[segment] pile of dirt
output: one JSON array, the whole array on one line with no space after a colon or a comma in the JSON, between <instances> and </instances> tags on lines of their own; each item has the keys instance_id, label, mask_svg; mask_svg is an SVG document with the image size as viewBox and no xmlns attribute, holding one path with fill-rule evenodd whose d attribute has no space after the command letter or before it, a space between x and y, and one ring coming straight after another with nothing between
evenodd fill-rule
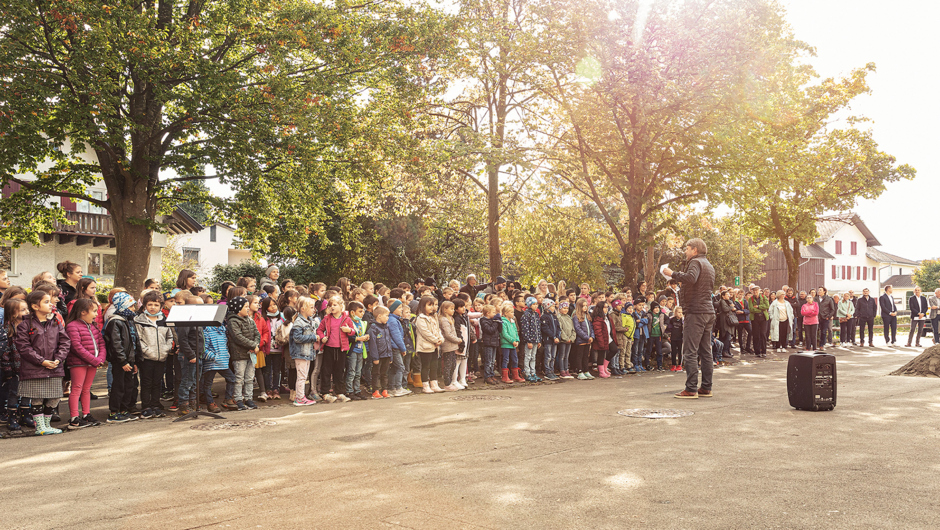
<instances>
[{"instance_id":1,"label":"pile of dirt","mask_svg":"<svg viewBox=\"0 0 940 530\"><path fill-rule=\"evenodd\" d=\"M900 375L930 377L940 377L940 344L929 347L920 355L899 369L889 375Z\"/></svg>"}]
</instances>

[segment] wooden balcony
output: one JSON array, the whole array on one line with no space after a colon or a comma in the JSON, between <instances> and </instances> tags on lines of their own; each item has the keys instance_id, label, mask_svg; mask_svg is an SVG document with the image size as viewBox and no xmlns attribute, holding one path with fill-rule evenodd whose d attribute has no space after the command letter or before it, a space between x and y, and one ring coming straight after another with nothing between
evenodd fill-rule
<instances>
[{"instance_id":1,"label":"wooden balcony","mask_svg":"<svg viewBox=\"0 0 940 530\"><path fill-rule=\"evenodd\" d=\"M108 246L115 247L115 239L112 228L112 220L110 215L72 211L65 211L66 218L70 223L57 223L52 233L44 235L44 242L51 242L57 238L60 244L74 243L80 245L91 244L96 247Z\"/></svg>"}]
</instances>

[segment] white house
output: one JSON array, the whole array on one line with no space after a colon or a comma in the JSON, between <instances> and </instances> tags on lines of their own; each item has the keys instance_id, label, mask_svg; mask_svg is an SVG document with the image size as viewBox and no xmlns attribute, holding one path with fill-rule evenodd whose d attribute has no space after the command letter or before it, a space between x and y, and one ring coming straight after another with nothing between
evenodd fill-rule
<instances>
[{"instance_id":1,"label":"white house","mask_svg":"<svg viewBox=\"0 0 940 530\"><path fill-rule=\"evenodd\" d=\"M873 296L880 296L885 285L891 284L894 288L893 295L898 306L904 308L909 297L913 295L913 284L910 277L913 271L921 263L879 250L880 242L856 213L844 215L821 221L816 224L820 235L815 242L834 258L826 260L824 285L832 295L840 294L851 290L860 297L863 288L868 288Z\"/></svg>"},{"instance_id":2,"label":"white house","mask_svg":"<svg viewBox=\"0 0 940 530\"><path fill-rule=\"evenodd\" d=\"M116 267L116 250L111 217L106 211L85 201L76 201L66 198L57 199L66 212L66 217L72 224L58 223L50 233L43 234L41 245L24 244L14 249L8 242L0 241L0 270L6 270L14 286L30 287L33 276L44 271L49 271L56 275L55 264L68 260L81 264L85 275L93 276L104 282L112 282ZM203 277L217 263L233 264L250 258L250 251L235 248L234 231L230 226L220 224L204 227L183 211L179 209L164 219L169 236L179 238L184 256L194 258L200 265L199 275ZM148 277L160 279L162 252L169 242L166 234L154 233ZM86 189L92 198L106 198L107 192L103 182L99 181ZM2 189L3 201L20 189L19 184L11 183ZM94 150L87 149L79 156L89 163L98 163ZM17 175L24 180L30 180L33 175Z\"/></svg>"}]
</instances>

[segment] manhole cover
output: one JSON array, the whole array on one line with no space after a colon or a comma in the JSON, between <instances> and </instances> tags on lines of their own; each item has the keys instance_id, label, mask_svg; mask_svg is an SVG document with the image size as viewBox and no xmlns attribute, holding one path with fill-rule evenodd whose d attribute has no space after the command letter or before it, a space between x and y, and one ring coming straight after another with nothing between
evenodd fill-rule
<instances>
[{"instance_id":1,"label":"manhole cover","mask_svg":"<svg viewBox=\"0 0 940 530\"><path fill-rule=\"evenodd\" d=\"M458 401L490 401L505 400L512 399L508 396L492 395L464 395L460 396L455 396L450 399Z\"/></svg>"},{"instance_id":2,"label":"manhole cover","mask_svg":"<svg viewBox=\"0 0 940 530\"><path fill-rule=\"evenodd\" d=\"M219 422L205 423L191 426L191 429L203 431L232 430L246 430L267 427L276 425L276 422L272 421L228 421L224 422Z\"/></svg>"},{"instance_id":3,"label":"manhole cover","mask_svg":"<svg viewBox=\"0 0 940 530\"><path fill-rule=\"evenodd\" d=\"M694 415L694 412L690 411L670 409L625 409L617 412L621 415L631 417L653 419L677 418Z\"/></svg>"}]
</instances>

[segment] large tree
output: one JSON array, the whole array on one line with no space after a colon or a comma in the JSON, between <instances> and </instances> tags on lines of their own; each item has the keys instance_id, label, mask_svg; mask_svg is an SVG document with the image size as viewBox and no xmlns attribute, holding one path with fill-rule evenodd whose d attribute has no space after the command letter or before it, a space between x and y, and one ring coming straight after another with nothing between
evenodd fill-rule
<instances>
[{"instance_id":1,"label":"large tree","mask_svg":"<svg viewBox=\"0 0 940 530\"><path fill-rule=\"evenodd\" d=\"M746 117L737 124L735 133L725 135L731 178L724 181L726 201L736 206L750 232L760 239L768 239L777 243L784 254L788 270L788 285L798 285L801 245L813 242L818 235L816 223L820 219L851 221L849 212L860 199L875 199L882 193L888 183L913 178L915 170L907 165L897 165L895 157L880 151L871 130L858 127L867 120L850 116L838 119L849 112L851 102L860 95L868 93L867 75L875 70L873 63L856 70L843 79L826 79L813 85L815 72L795 59L762 77L745 108Z\"/></svg>"},{"instance_id":2,"label":"large tree","mask_svg":"<svg viewBox=\"0 0 940 530\"><path fill-rule=\"evenodd\" d=\"M702 201L712 201L726 170L716 131L725 129L740 117L735 112L750 79L776 58L767 53L785 39L782 14L771 2L720 0L660 1L600 0L585 2L554 0L555 8L542 12L546 25L543 59L551 75L540 85L545 96L555 101L555 112L533 117L533 126L548 137L546 148L554 160L551 175L585 201L593 202L600 210L619 247L626 285L638 280L647 252L661 232L673 224L685 206Z\"/></svg>"},{"instance_id":3,"label":"large tree","mask_svg":"<svg viewBox=\"0 0 940 530\"><path fill-rule=\"evenodd\" d=\"M216 178L235 189L234 201L214 200L216 212L237 223L240 237L258 251L266 251L272 231L291 235L282 241L296 253L326 217L319 198L334 189L351 201L382 171L407 165L412 158L400 156L413 140L406 131L411 111L434 81L427 75L429 64L448 41L443 30L446 19L416 2L390 2L362 4L261 0L118 0L106 3L83 0L40 0L4 3L0 23L0 184L19 183L21 191L0 203L0 237L18 243L33 241L62 217L61 209L44 207L50 196L84 200L110 211L118 251L116 285L140 285L148 268L153 231L160 229L160 216L181 202L207 201L211 198L184 192L181 183ZM94 199L84 192L87 186L100 178L109 192L106 199ZM96 155L92 163L81 156L88 148Z\"/></svg>"}]
</instances>

